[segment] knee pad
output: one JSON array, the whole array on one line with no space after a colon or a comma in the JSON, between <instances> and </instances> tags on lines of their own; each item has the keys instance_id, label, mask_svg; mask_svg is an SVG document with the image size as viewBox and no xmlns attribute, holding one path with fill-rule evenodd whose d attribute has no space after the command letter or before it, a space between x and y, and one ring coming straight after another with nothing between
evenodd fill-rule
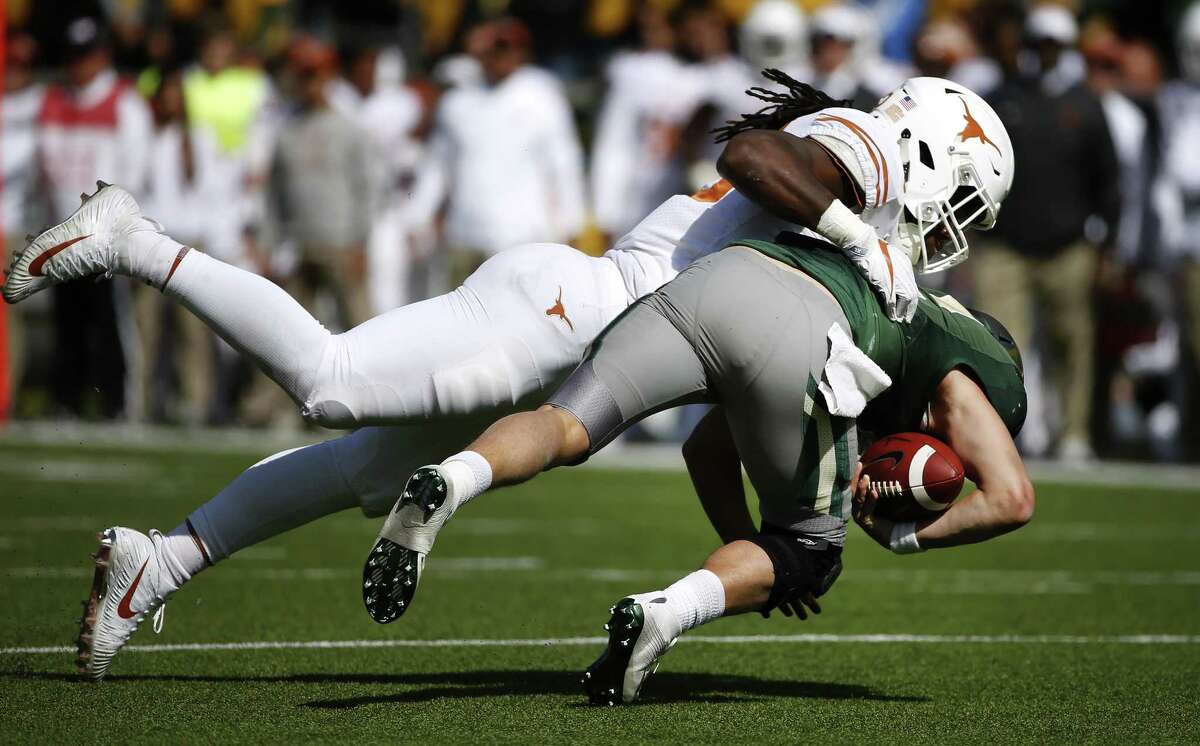
<instances>
[{"instance_id":1,"label":"knee pad","mask_svg":"<svg viewBox=\"0 0 1200 746\"><path fill-rule=\"evenodd\" d=\"M818 539L765 524L762 530L748 540L761 548L771 560L775 576L769 599L763 607L764 611L773 609L784 603L811 592L816 598L826 593L836 580L842 569L841 556L842 548L823 539Z\"/></svg>"}]
</instances>

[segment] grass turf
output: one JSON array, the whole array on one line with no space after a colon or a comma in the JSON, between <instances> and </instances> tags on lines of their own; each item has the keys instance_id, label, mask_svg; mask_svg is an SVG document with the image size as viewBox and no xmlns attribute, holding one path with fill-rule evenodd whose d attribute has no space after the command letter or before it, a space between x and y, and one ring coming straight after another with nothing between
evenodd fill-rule
<instances>
[{"instance_id":1,"label":"grass turf","mask_svg":"<svg viewBox=\"0 0 1200 746\"><path fill-rule=\"evenodd\" d=\"M983 545L895 558L852 529L843 576L825 600L825 614L806 622L753 615L719 621L697 632L703 635L869 634L1079 636L1083 642L909 643L820 642L688 643L675 648L634 707L606 709L587 707L576 682L600 644L482 647L126 652L117 657L109 680L97 687L77 680L67 654L0 654L0 741L169 740L687 741L1200 741L1200 644L1119 644L1095 638L1124 635L1200 635L1200 491L1042 485L1035 522L1021 531ZM136 644L328 640L540 639L600 636L608 605L626 593L660 588L699 563L716 544L682 474L563 470L472 504L442 536L413 610L394 625L376 626L361 607L357 577L378 525L348 511L255 547L204 574L171 600L162 636L141 629ZM4 445L0 447L0 606L0 648L70 643L88 582L95 530L110 524L168 528L258 456L110 451Z\"/></svg>"}]
</instances>

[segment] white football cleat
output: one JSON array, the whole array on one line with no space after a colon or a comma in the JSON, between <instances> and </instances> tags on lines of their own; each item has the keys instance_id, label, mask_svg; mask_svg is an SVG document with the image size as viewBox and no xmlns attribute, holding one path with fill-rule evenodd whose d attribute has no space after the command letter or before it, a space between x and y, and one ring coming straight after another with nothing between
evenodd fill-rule
<instances>
[{"instance_id":1,"label":"white football cleat","mask_svg":"<svg viewBox=\"0 0 1200 746\"><path fill-rule=\"evenodd\" d=\"M82 204L67 220L42 232L31 240L24 250L13 255L2 290L3 298L10 304L14 304L51 285L99 274L111 276L116 264L119 239L141 221L140 209L131 195L122 188L97 181L97 193L90 196L81 194Z\"/></svg>"},{"instance_id":2,"label":"white football cleat","mask_svg":"<svg viewBox=\"0 0 1200 746\"><path fill-rule=\"evenodd\" d=\"M582 683L591 704L612 706L621 703L631 703L636 700L645 681L658 669L661 659L677 642L682 632L677 615L667 607L665 594L661 591L626 597L610 609L611 616L604 629L609 632L609 641L605 650L583 675Z\"/></svg>"},{"instance_id":3,"label":"white football cleat","mask_svg":"<svg viewBox=\"0 0 1200 746\"><path fill-rule=\"evenodd\" d=\"M458 498L450 494L449 481L439 464L419 468L408 481L392 512L388 515L379 536L364 565L362 592L367 611L376 622L383 624L394 621L409 608L423 572L426 558L442 528L457 509Z\"/></svg>"},{"instance_id":4,"label":"white football cleat","mask_svg":"<svg viewBox=\"0 0 1200 746\"><path fill-rule=\"evenodd\" d=\"M177 589L164 566L157 546L161 536L157 530L151 530L149 535L123 527L113 527L99 533L100 548L93 557L96 567L89 599L85 603L77 644L78 653L76 661L79 671L95 682L103 679L115 655L125 644L147 614L154 613L154 628L156 633L161 630L165 600Z\"/></svg>"}]
</instances>

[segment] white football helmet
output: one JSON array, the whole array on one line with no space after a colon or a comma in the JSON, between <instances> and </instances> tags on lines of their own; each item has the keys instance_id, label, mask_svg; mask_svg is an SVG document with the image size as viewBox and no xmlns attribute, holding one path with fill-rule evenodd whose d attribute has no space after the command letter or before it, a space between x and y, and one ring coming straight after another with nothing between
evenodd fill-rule
<instances>
[{"instance_id":1,"label":"white football helmet","mask_svg":"<svg viewBox=\"0 0 1200 746\"><path fill-rule=\"evenodd\" d=\"M1181 68L1187 78L1194 82L1200 82L1200 2L1194 2L1180 18L1177 40L1177 53Z\"/></svg>"},{"instance_id":2,"label":"white football helmet","mask_svg":"<svg viewBox=\"0 0 1200 746\"><path fill-rule=\"evenodd\" d=\"M792 0L759 0L748 14L739 29L739 44L741 53L756 70L775 68L790 72L804 69L808 60L808 27L803 11Z\"/></svg>"},{"instance_id":3,"label":"white football helmet","mask_svg":"<svg viewBox=\"0 0 1200 746\"><path fill-rule=\"evenodd\" d=\"M911 78L881 100L872 113L895 131L905 172L904 212L899 225L899 243L908 251L920 274L930 274L955 266L967 258L968 246L964 231L968 228L987 230L994 227L1000 206L1011 188L1014 172L1014 154L1007 131L991 106L964 86L939 77Z\"/></svg>"}]
</instances>

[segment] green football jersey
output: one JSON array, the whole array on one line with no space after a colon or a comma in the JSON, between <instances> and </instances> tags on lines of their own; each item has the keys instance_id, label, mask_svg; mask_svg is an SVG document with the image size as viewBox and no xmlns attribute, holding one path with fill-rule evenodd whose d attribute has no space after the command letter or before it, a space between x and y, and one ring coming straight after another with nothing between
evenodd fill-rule
<instances>
[{"instance_id":1,"label":"green football jersey","mask_svg":"<svg viewBox=\"0 0 1200 746\"><path fill-rule=\"evenodd\" d=\"M880 434L918 430L939 383L953 368L965 368L977 382L1013 436L1020 430L1026 415L1026 394L1020 370L1001 344L964 306L948 294L922 289L915 318L909 323L891 322L872 288L840 250L821 240L786 232L774 242L758 241L739 242L809 274L831 292L846 315L855 344L889 375L893 386L870 402L858 421L861 427Z\"/></svg>"}]
</instances>

